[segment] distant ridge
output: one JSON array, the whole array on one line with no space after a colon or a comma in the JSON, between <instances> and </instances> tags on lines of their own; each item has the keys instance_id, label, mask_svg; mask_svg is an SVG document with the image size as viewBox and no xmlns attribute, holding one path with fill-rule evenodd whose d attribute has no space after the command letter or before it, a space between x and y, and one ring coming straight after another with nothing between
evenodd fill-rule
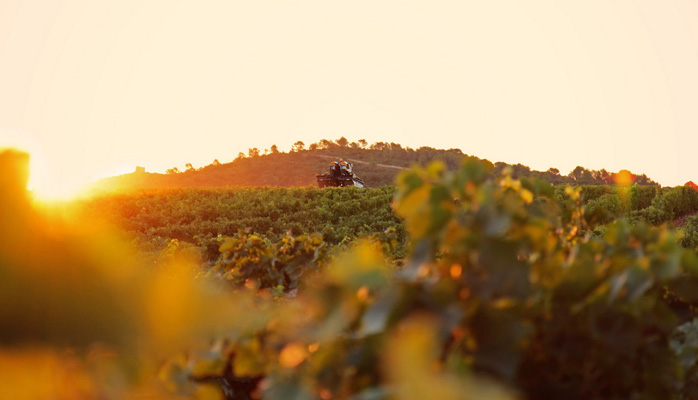
<instances>
[{"instance_id":1,"label":"distant ridge","mask_svg":"<svg viewBox=\"0 0 698 400\"><path fill-rule=\"evenodd\" d=\"M210 165L197 169L188 164L187 170L170 169L167 173L148 173L141 167L136 167L136 172L102 179L92 184L91 189L111 191L118 190L199 187L250 186L281 186L285 187L316 186L315 174L326 173L330 162L341 158L354 163L354 171L371 187L393 184L400 171L414 165L425 165L438 159L450 169L456 169L465 155L460 149L436 149L429 147L421 147L415 150L395 143L378 142L369 146L364 140L350 143L344 137L334 141L325 140L311 144L306 150L304 142L296 142L290 152L280 152L273 145L270 154L263 154L257 149L250 149L247 155L240 153L232 162L220 163L216 160ZM512 165L498 162L494 164L496 173L508 167L514 177L536 177L554 184L566 184L603 185L614 184L614 174L603 170L596 171L578 167L567 175L562 175L555 167L545 171L535 171L521 164ZM659 185L644 175L635 175L637 185Z\"/></svg>"}]
</instances>

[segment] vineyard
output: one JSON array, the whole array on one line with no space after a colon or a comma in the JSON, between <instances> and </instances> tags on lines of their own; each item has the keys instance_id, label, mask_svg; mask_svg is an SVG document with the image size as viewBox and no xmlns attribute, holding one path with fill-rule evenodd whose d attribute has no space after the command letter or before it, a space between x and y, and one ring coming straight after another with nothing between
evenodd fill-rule
<instances>
[{"instance_id":1,"label":"vineyard","mask_svg":"<svg viewBox=\"0 0 698 400\"><path fill-rule=\"evenodd\" d=\"M105 218L131 236L142 251L159 254L173 239L196 247L205 262L212 263L218 259L223 238L247 232L275 241L287 234L318 233L328 245L343 247L355 239L391 230L399 245L391 256L401 258L405 256L407 238L403 219L394 214L391 203L396 192L395 186L383 186L379 188L360 189L352 188L334 189L259 187L199 189L194 188L133 191L129 193L100 196L80 204L84 219ZM585 222L588 227L600 227L621 217L625 217L634 222L645 221L655 225L671 222L698 212L698 192L687 187L665 188L633 185L623 189L616 186L588 185L580 187L580 200L585 209ZM554 201L561 207L568 199L564 186L556 186L552 188Z\"/></svg>"},{"instance_id":2,"label":"vineyard","mask_svg":"<svg viewBox=\"0 0 698 400\"><path fill-rule=\"evenodd\" d=\"M218 258L223 237L236 235L245 231L275 241L287 234L319 233L327 244L342 247L357 238L393 230L403 255L406 235L402 220L391 210L391 202L396 189L392 185L379 188L360 189L352 188L246 188L224 189L179 189L142 192L101 197L82 203L85 220L105 216L122 230L131 234L141 249L159 252L173 239L196 246L200 250L205 261L212 262Z\"/></svg>"},{"instance_id":3,"label":"vineyard","mask_svg":"<svg viewBox=\"0 0 698 400\"><path fill-rule=\"evenodd\" d=\"M698 397L698 296L698 218L698 193L689 187L638 186L622 180L615 186L553 186L538 179L514 178L508 170L495 173L493 163L467 158L453 171L438 163L402 172L396 185L366 190L293 188L177 189L106 196L74 204L73 219L35 209L23 191L22 157L4 157L4 170L17 172L0 187L0 299L0 398L110 398L345 399L682 399ZM132 243L125 244L94 222L101 218L118 227Z\"/></svg>"}]
</instances>

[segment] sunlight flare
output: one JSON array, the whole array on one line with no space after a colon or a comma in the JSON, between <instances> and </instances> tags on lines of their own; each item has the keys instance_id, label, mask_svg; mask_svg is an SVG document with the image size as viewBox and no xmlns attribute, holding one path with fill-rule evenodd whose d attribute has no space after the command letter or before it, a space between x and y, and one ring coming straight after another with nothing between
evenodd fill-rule
<instances>
[{"instance_id":1,"label":"sunlight flare","mask_svg":"<svg viewBox=\"0 0 698 400\"><path fill-rule=\"evenodd\" d=\"M29 168L29 179L27 189L31 192L34 199L40 202L48 202L72 200L84 194L85 183L81 181L79 177L58 177L51 173L51 169L45 159L35 152L31 152Z\"/></svg>"}]
</instances>

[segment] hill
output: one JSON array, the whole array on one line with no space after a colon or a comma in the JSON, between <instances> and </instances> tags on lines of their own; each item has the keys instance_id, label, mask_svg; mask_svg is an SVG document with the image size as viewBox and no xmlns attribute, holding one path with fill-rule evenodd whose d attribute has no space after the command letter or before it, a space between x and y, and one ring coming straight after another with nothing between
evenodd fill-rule
<instances>
[{"instance_id":1,"label":"hill","mask_svg":"<svg viewBox=\"0 0 698 400\"><path fill-rule=\"evenodd\" d=\"M188 164L185 172L173 167L164 174L147 172L139 168L133 173L102 179L93 184L92 188L106 190L199 187L252 186L276 186L285 187L316 186L315 174L327 173L329 162L343 158L354 163L356 174L363 178L370 188L393 184L398 173L402 170L414 165L424 166L433 161L438 160L444 163L448 169L457 169L465 155L460 149L436 149L429 147L421 147L415 150L395 143L378 142L369 146L364 140L350 143L343 137L335 141L323 140L306 147L303 142L296 142L290 152L279 152L275 146L261 154L260 149L250 149L247 155L241 153L230 163L221 163L216 160L210 165L197 169ZM493 167L496 174L509 167L513 177L536 177L553 184L608 185L615 183L615 175L604 170L588 170L582 167L577 167L567 175L561 175L558 169L551 168L546 171L536 171L522 164L512 165L498 161ZM637 185L658 184L644 175L635 176Z\"/></svg>"}]
</instances>

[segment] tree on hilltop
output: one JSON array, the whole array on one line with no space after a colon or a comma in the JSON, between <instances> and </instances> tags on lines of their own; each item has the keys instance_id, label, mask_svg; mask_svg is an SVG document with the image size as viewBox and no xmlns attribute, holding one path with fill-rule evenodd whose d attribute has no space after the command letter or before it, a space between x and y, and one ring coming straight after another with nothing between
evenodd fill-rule
<instances>
[{"instance_id":1,"label":"tree on hilltop","mask_svg":"<svg viewBox=\"0 0 698 400\"><path fill-rule=\"evenodd\" d=\"M380 151L388 149L389 147L388 143L384 142L377 142L373 144L370 147L371 150L376 150Z\"/></svg>"},{"instance_id":2,"label":"tree on hilltop","mask_svg":"<svg viewBox=\"0 0 698 400\"><path fill-rule=\"evenodd\" d=\"M592 173L588 170L581 166L577 166L574 170L572 170L568 176L578 185L586 185L594 183L594 179Z\"/></svg>"},{"instance_id":3,"label":"tree on hilltop","mask_svg":"<svg viewBox=\"0 0 698 400\"><path fill-rule=\"evenodd\" d=\"M298 141L294 143L291 150L293 152L299 152L304 150L305 146L304 142L300 141Z\"/></svg>"},{"instance_id":4,"label":"tree on hilltop","mask_svg":"<svg viewBox=\"0 0 698 400\"><path fill-rule=\"evenodd\" d=\"M337 145L342 148L343 148L347 147L349 142L348 141L345 137L344 138L343 136L336 140Z\"/></svg>"}]
</instances>

